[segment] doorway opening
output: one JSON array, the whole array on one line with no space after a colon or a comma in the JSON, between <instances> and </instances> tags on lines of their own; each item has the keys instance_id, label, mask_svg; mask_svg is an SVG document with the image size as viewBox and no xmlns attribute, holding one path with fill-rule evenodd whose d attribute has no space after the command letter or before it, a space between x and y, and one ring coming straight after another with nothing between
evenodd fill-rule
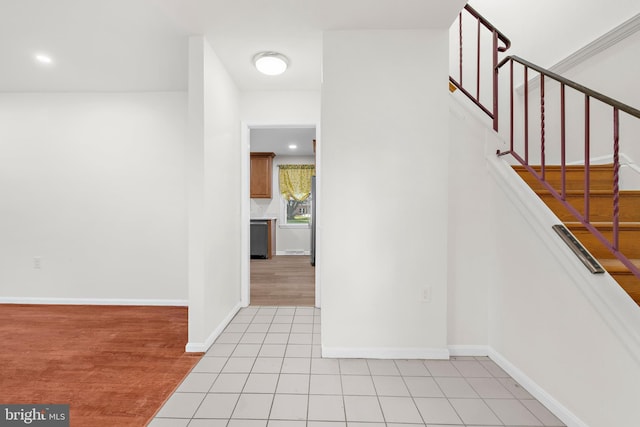
<instances>
[{"instance_id":1,"label":"doorway opening","mask_svg":"<svg viewBox=\"0 0 640 427\"><path fill-rule=\"evenodd\" d=\"M304 306L316 306L314 247L312 228L315 224L312 209L315 198L311 190L311 177L314 173L316 161L315 152L316 126L250 126L249 130L249 211L250 225L249 300L251 305Z\"/></svg>"}]
</instances>

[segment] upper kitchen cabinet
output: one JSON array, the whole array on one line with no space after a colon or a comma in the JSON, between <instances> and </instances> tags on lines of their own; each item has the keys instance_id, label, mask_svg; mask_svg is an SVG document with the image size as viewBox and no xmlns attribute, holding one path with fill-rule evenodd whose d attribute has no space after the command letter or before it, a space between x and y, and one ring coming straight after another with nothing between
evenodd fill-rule
<instances>
[{"instance_id":1,"label":"upper kitchen cabinet","mask_svg":"<svg viewBox=\"0 0 640 427\"><path fill-rule=\"evenodd\" d=\"M273 159L276 155L272 152L250 152L250 190L251 198L272 198L272 171Z\"/></svg>"}]
</instances>

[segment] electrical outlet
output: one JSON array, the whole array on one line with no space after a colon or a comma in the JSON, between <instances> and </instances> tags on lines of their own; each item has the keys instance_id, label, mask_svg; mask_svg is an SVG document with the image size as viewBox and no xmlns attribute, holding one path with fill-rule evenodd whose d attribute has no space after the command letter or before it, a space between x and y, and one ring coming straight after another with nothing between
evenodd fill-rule
<instances>
[{"instance_id":1,"label":"electrical outlet","mask_svg":"<svg viewBox=\"0 0 640 427\"><path fill-rule=\"evenodd\" d=\"M42 258L39 256L37 256L33 258L33 268L36 269L41 269L42 267Z\"/></svg>"},{"instance_id":2,"label":"electrical outlet","mask_svg":"<svg viewBox=\"0 0 640 427\"><path fill-rule=\"evenodd\" d=\"M426 303L431 302L431 287L429 286L427 286L421 289L421 302L425 302Z\"/></svg>"}]
</instances>

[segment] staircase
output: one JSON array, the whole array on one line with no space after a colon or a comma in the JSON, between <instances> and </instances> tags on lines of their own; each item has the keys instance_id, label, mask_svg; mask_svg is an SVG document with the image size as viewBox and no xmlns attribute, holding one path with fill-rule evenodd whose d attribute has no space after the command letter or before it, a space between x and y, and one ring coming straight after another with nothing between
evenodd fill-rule
<instances>
[{"instance_id":1,"label":"staircase","mask_svg":"<svg viewBox=\"0 0 640 427\"><path fill-rule=\"evenodd\" d=\"M457 35L452 31L452 42L457 44L457 62L450 71L449 88L451 92L459 90L492 120L493 129L502 135L510 148L496 152L498 156L508 155L519 164L515 169L564 224L567 228L613 277L638 305L640 305L640 191L618 191L620 163L621 143L637 143L637 134L632 126L640 125L640 110L622 103L517 56L511 55L499 60L499 56L511 47L510 40L467 3L457 20ZM585 166L545 166L543 177L540 166L531 166L528 156L533 155L543 164L552 162L548 153L560 154L560 161L565 162L568 145L572 149L582 149L585 158L592 159L592 151L611 158L613 163L609 165L588 165L588 215L585 215ZM508 97L508 115L500 115L499 101ZM518 80L522 82L523 96L516 96ZM567 102L566 92L572 100L584 99L582 103ZM576 126L581 127L585 130L576 134ZM563 169L565 174L564 189L562 182ZM614 220L614 198L617 212Z\"/></svg>"},{"instance_id":2,"label":"staircase","mask_svg":"<svg viewBox=\"0 0 640 427\"><path fill-rule=\"evenodd\" d=\"M571 212L559 201L530 173L522 165L512 166L520 176L536 193L583 245L613 277L638 305L640 305L640 280L631 273L593 234L577 221ZM589 201L590 221L608 240L612 238L613 222L613 165L591 165L590 170L590 192ZM619 248L636 266L640 266L640 191L620 191ZM566 166L566 201L580 213L584 213L584 166ZM561 170L559 166L545 166L545 180L558 192L561 188ZM541 167L532 167L539 173Z\"/></svg>"}]
</instances>

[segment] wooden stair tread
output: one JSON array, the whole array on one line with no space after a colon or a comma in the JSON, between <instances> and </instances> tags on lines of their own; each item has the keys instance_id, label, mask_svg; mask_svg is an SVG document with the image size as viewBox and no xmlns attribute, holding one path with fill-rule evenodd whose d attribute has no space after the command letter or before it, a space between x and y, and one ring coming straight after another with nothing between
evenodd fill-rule
<instances>
[{"instance_id":1,"label":"wooden stair tread","mask_svg":"<svg viewBox=\"0 0 640 427\"><path fill-rule=\"evenodd\" d=\"M609 170L613 171L613 164L599 164L595 165L590 165L590 170ZM566 165L564 170L577 171L584 171L584 165ZM561 171L561 165L545 165L545 170L557 171ZM517 171L529 171L522 165L512 165L513 169ZM537 171L541 170L541 165L530 165L528 166Z\"/></svg>"},{"instance_id":2,"label":"wooden stair tread","mask_svg":"<svg viewBox=\"0 0 640 427\"><path fill-rule=\"evenodd\" d=\"M608 271L611 275L616 273L621 274L632 274L624 264L619 260L615 258L611 259L610 257L606 259L598 259L598 261L604 269ZM640 259L629 259L633 264L639 268L640 268Z\"/></svg>"},{"instance_id":3,"label":"wooden stair tread","mask_svg":"<svg viewBox=\"0 0 640 427\"><path fill-rule=\"evenodd\" d=\"M595 189L589 192L590 196L609 196L613 197L614 194L612 190ZM624 195L633 196L640 196L640 190L620 190L619 192L620 196ZM569 196L581 196L585 193L583 190L566 190L565 194ZM545 189L535 189L536 194L550 194L549 190ZM557 191L560 193L560 190Z\"/></svg>"},{"instance_id":4,"label":"wooden stair tread","mask_svg":"<svg viewBox=\"0 0 640 427\"><path fill-rule=\"evenodd\" d=\"M640 230L640 222L627 222L619 221L619 228L620 232L625 230L630 231ZM593 227L602 230L609 230L613 229L613 222L607 221L600 221L598 222L594 221L590 223ZM585 227L582 223L578 222L565 221L564 224L570 229L584 229Z\"/></svg>"},{"instance_id":5,"label":"wooden stair tread","mask_svg":"<svg viewBox=\"0 0 640 427\"><path fill-rule=\"evenodd\" d=\"M535 192L540 198L558 217L561 221L576 221L575 217L564 203L568 204L580 213L584 213L584 197L582 191L567 191L564 202L556 198L548 190L540 190ZM613 217L613 195L610 191L602 190L592 191L589 198L590 208L590 217L591 221L612 221ZM640 221L640 191L631 191L627 192L620 192L619 203L619 220L627 222L632 221Z\"/></svg>"},{"instance_id":6,"label":"wooden stair tread","mask_svg":"<svg viewBox=\"0 0 640 427\"><path fill-rule=\"evenodd\" d=\"M566 222L564 223L571 232L594 257L601 259L613 257L609 248L603 242L580 223L576 222ZM618 250L629 258L640 258L640 223L634 222L632 223L621 223L619 230ZM600 223L594 222L593 225L606 241L613 243L613 228L611 222L606 222Z\"/></svg>"},{"instance_id":7,"label":"wooden stair tread","mask_svg":"<svg viewBox=\"0 0 640 427\"><path fill-rule=\"evenodd\" d=\"M597 165L590 168L590 184L589 186L591 191L598 190L613 191L613 169L611 165ZM567 166L565 170L565 182L567 190L583 190L585 174L584 166ZM560 166L555 165L545 166L545 181L556 189L560 189L562 178L562 170ZM545 188L532 173L520 165L511 166L517 174L535 190L544 190ZM539 176L542 169L538 166L530 166Z\"/></svg>"}]
</instances>

